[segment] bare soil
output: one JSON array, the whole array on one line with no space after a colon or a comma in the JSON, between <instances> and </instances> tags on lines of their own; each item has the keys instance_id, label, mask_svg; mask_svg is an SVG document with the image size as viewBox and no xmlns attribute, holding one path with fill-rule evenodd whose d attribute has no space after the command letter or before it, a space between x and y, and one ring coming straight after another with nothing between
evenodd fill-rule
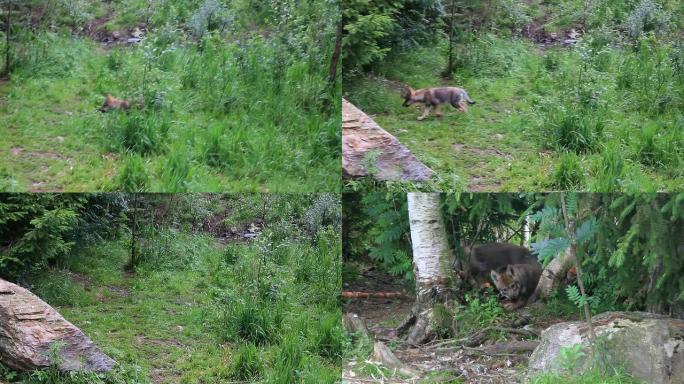
<instances>
[{"instance_id":1,"label":"bare soil","mask_svg":"<svg viewBox=\"0 0 684 384\"><path fill-rule=\"evenodd\" d=\"M529 340L529 337L512 333L494 335L487 338L480 344L468 347L457 340L437 340L426 345L416 346L405 344L397 333L395 328L411 310L414 298L386 298L370 297L366 298L347 298L344 307L344 313L356 313L364 320L374 341L381 341L390 346L395 346L392 351L406 367L418 373L414 378L398 375L383 375L379 373L364 374L360 368L365 364L372 363L368 360L349 359L343 363L343 383L369 383L373 382L394 383L446 382L457 380L461 383L474 384L510 384L521 383L529 356L532 352L488 354L482 351L483 347L501 343ZM373 268L360 271L358 278L345 281L343 285L343 291L366 292L400 292L406 290L405 282L399 277L394 277ZM531 328L536 332L563 319L545 320ZM522 308L518 313L523 324L528 322L529 308ZM467 337L473 338L474 333Z\"/></svg>"}]
</instances>

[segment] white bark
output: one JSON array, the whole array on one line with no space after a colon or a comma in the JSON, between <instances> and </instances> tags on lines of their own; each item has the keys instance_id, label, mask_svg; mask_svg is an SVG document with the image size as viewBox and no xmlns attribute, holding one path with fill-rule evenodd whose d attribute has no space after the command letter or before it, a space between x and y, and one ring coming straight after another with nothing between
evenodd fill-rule
<instances>
[{"instance_id":1,"label":"white bark","mask_svg":"<svg viewBox=\"0 0 684 384\"><path fill-rule=\"evenodd\" d=\"M436 304L444 304L446 309L453 296L455 288L452 276L452 268L454 256L449 250L445 226L440 209L440 193L411 193L407 195L415 276L416 282L416 300L413 306L411 313L398 328L399 332L408 331L406 341L410 344L421 344L435 337L437 329L446 326L453 329L451 321L452 316L437 315L433 309Z\"/></svg>"},{"instance_id":2,"label":"white bark","mask_svg":"<svg viewBox=\"0 0 684 384\"><path fill-rule=\"evenodd\" d=\"M548 298L557 287L563 277L571 267L575 260L575 256L570 247L563 253L565 254L556 257L544 268L536 289L532 296L528 301L529 304L541 298L542 299Z\"/></svg>"},{"instance_id":3,"label":"white bark","mask_svg":"<svg viewBox=\"0 0 684 384\"><path fill-rule=\"evenodd\" d=\"M413 254L414 269L417 286L429 285L442 278L447 279L451 274L451 265L453 265L453 255L449 250L445 224L440 211L440 193L408 193L408 206Z\"/></svg>"}]
</instances>

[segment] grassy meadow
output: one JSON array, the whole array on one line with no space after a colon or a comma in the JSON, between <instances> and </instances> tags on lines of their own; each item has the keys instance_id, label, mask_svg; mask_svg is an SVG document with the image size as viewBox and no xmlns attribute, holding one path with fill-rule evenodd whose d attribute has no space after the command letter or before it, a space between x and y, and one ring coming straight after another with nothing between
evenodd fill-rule
<instances>
[{"instance_id":1,"label":"grassy meadow","mask_svg":"<svg viewBox=\"0 0 684 384\"><path fill-rule=\"evenodd\" d=\"M92 374L60 373L54 368L24 373L14 372L0 365L0 382L36 384L97 383L334 383L339 381L343 340L339 299L341 285L339 224L322 217L338 209L332 196L250 195L239 196L197 195L131 196L131 204L143 204L151 214L138 218L140 226L135 244L138 254L135 266L131 269L131 235L126 232L112 239L75 243L69 252L48 268L35 268L19 280L78 327L118 364L112 373L98 375ZM181 215L167 210L167 203L183 209Z\"/></svg>"},{"instance_id":2,"label":"grassy meadow","mask_svg":"<svg viewBox=\"0 0 684 384\"><path fill-rule=\"evenodd\" d=\"M453 50L453 71L447 74L448 37L437 33L429 42L380 45L389 50L383 59L359 68L345 68L343 95L371 116L385 129L395 136L438 175L431 183L445 189L483 191L585 190L598 191L679 191L684 184L684 48L681 42L683 9L672 1L629 1L607 0L589 3L571 0L517 2L493 1L487 14L483 14L487 2L475 1L458 9ZM448 105L440 119L433 114L423 121L417 121L423 106L402 107L400 91L405 84L414 88L456 86L464 88L477 103L464 114ZM577 42L565 42L571 34Z\"/></svg>"},{"instance_id":3,"label":"grassy meadow","mask_svg":"<svg viewBox=\"0 0 684 384\"><path fill-rule=\"evenodd\" d=\"M30 2L14 5L10 44L11 61L7 77L0 82L0 191L84 191L111 190L176 192L183 191L325 191L339 189L339 81L328 83L327 78L338 10L329 2L321 0L300 4L296 1L257 2L250 0L231 1L117 0L112 1ZM132 102L130 113L98 111L107 93ZM6 31L0 33L0 53L6 50Z\"/></svg>"}]
</instances>

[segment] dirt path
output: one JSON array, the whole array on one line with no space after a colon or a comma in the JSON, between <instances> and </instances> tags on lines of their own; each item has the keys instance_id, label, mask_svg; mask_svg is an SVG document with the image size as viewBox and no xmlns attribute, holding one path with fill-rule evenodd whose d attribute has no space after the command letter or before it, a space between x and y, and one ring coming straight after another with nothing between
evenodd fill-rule
<instances>
[{"instance_id":1,"label":"dirt path","mask_svg":"<svg viewBox=\"0 0 684 384\"><path fill-rule=\"evenodd\" d=\"M344 313L357 313L364 320L373 338L390 346L395 346L392 352L409 368L419 373L416 377L393 375L372 367L372 362L355 358L345 360L343 366L343 383L367 383L372 382L393 383L448 382L456 379L463 383L472 384L510 384L521 383L524 371L530 352L515 354L503 353L495 355L484 354L477 348L497 343L506 343L525 339L521 336L512 334L495 336L474 347L466 347L442 345L410 346L402 343L396 332L395 328L410 311L412 304L412 297L404 298L351 298L345 303ZM344 283L344 291L371 292L401 292L405 287L401 278L393 277L373 269L361 271L359 278Z\"/></svg>"}]
</instances>

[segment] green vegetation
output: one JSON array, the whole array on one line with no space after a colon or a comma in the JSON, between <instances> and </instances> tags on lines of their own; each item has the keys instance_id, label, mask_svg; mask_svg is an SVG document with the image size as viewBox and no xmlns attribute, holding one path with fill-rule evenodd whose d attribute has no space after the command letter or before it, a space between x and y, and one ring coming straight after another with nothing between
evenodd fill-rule
<instances>
[{"instance_id":1,"label":"green vegetation","mask_svg":"<svg viewBox=\"0 0 684 384\"><path fill-rule=\"evenodd\" d=\"M406 304L406 299L392 299L380 294L381 299L347 297L348 312L358 313L376 335L390 339L386 343L408 367L421 366L418 382L430 382L430 375L446 375L451 380L461 379L452 372L459 371L470 380L478 380L478 370L486 366L489 374L499 374L511 381L517 381L527 374L526 356L505 353L505 362L494 347L537 339L540 331L559 322L585 320L590 316L611 311L646 311L675 317L680 316L684 297L682 272L684 265L681 231L684 226L684 194L612 194L563 192L549 193L443 194L441 205L449 247L458 257L453 266L453 301L435 304L432 321L438 324L436 340L428 340L421 349L407 343L401 333L388 332L386 327L396 327L405 322L389 323L394 318L404 319L415 307ZM385 292L410 291L415 287L414 270L406 193L390 192L343 195L344 228L343 237L343 277L346 289L352 291ZM542 292L538 301L517 312L508 312L491 287L471 274L470 257L463 252L462 244L482 244L491 242L525 244L548 270L541 276L559 276L549 296ZM591 349L582 344L561 351L559 363L562 370L555 374L546 374L530 379L535 383L638 383L628 372L607 364L603 357L610 355L609 346L602 337L590 338ZM402 375L367 361L371 350L369 342L347 333L345 376L396 377ZM570 252L573 256L569 263L562 262ZM559 269L552 267L563 264L567 266Z\"/></svg>"},{"instance_id":2,"label":"green vegetation","mask_svg":"<svg viewBox=\"0 0 684 384\"><path fill-rule=\"evenodd\" d=\"M623 373L607 374L597 370L593 370L581 374L567 375L547 374L541 375L531 380L531 384L593 384L597 383L606 384L641 384L642 381L634 379L630 375Z\"/></svg>"},{"instance_id":3,"label":"green vegetation","mask_svg":"<svg viewBox=\"0 0 684 384\"><path fill-rule=\"evenodd\" d=\"M577 229L575 234L584 272L583 281L590 297L589 302L594 313L612 310L648 310L666 313L677 306L684 296L682 289L684 282L678 271L684 268L680 231L684 223L684 194L643 193L639 194L568 194L568 212L575 217ZM560 194L451 194L444 195L443 208L450 246L463 262L467 261L460 244L499 242L520 243L525 226L528 221L530 229L530 248L544 265L563 253L569 244L560 205ZM368 193L363 195L345 193L343 205L345 231L343 235L345 265L361 261L373 263L389 274L403 277L409 290L413 288L413 273L406 193ZM576 311L580 301L576 287L572 284L569 290L562 289L567 298L552 298L549 312L561 314ZM471 312L479 316L486 316L490 309L486 297L469 296L469 300L462 303L466 308L474 305ZM345 269L347 275L358 273L356 269L349 267ZM661 271L656 282L652 280L654 271Z\"/></svg>"},{"instance_id":4,"label":"green vegetation","mask_svg":"<svg viewBox=\"0 0 684 384\"><path fill-rule=\"evenodd\" d=\"M235 381L279 383L333 383L339 380L343 344L338 297L341 288L340 263L340 208L335 195L208 195L190 194L156 195L101 194L97 195L5 195L0 205L4 212L33 211L31 224L1 224L0 261L14 266L11 275L3 266L0 275L31 287L32 291L57 308L64 317L80 328L120 366L109 375L61 374L55 368L20 374L0 366L0 381L35 383L141 383L157 382L216 383ZM78 228L44 227L53 239L70 239L72 245L46 262L7 246L10 238L20 245L30 242L28 234L56 204L73 207L72 198L88 206L75 215L92 228L117 221L118 235L85 238L78 236ZM113 204L118 200L125 209L119 216ZM23 262L20 266L12 262L13 257ZM51 196L50 206L42 201ZM93 206L105 207L98 212ZM245 233L257 235L244 238Z\"/></svg>"},{"instance_id":5,"label":"green vegetation","mask_svg":"<svg viewBox=\"0 0 684 384\"><path fill-rule=\"evenodd\" d=\"M424 163L438 173L434 181L415 186L420 189L492 191L569 190L612 191L679 191L684 181L684 70L684 47L681 43L683 12L676 0L604 0L591 2L571 0L514 2L505 0L487 1L389 1L350 4L343 14L348 21L342 95L369 114L414 153ZM450 85L464 88L477 103L463 114L448 106L443 117L417 121L418 107L403 108L400 90L406 85L416 88ZM354 182L345 187L356 190L378 187Z\"/></svg>"},{"instance_id":6,"label":"green vegetation","mask_svg":"<svg viewBox=\"0 0 684 384\"><path fill-rule=\"evenodd\" d=\"M10 61L0 64L9 80L0 81L0 126L2 161L0 168L0 191L79 191L112 190L141 191L327 191L339 189L339 109L340 81L327 81L339 11L331 2L322 0L303 3L294 0L262 1L174 0L119 0L107 1L0 2L5 17L12 8L9 47L4 16L0 33L0 53L9 49ZM98 112L106 93L131 101L131 111Z\"/></svg>"}]
</instances>

